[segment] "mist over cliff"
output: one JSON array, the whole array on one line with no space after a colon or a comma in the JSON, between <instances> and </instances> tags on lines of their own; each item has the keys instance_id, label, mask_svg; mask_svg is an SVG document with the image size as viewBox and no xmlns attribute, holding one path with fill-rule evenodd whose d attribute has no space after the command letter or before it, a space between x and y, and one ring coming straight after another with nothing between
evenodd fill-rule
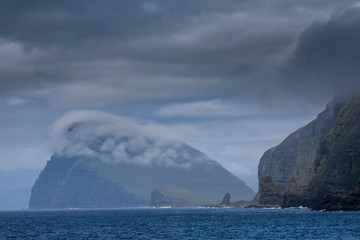
<instances>
[{"instance_id":1,"label":"mist over cliff","mask_svg":"<svg viewBox=\"0 0 360 240\"><path fill-rule=\"evenodd\" d=\"M185 151L185 143L175 140L173 132L161 126L154 124L143 124L137 123L133 120L103 112L95 111L73 111L66 114L55 123L52 137L56 155L68 157L73 157L84 156L98 159L108 164L125 163L134 165L175 167L188 168L193 164L207 161L211 161L206 155L188 148Z\"/></svg>"}]
</instances>

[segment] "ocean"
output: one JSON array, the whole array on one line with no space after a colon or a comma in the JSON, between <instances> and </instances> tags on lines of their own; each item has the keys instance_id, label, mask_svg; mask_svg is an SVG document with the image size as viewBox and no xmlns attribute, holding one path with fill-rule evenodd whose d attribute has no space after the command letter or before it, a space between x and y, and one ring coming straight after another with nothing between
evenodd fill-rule
<instances>
[{"instance_id":1,"label":"ocean","mask_svg":"<svg viewBox=\"0 0 360 240\"><path fill-rule=\"evenodd\" d=\"M297 239L360 239L360 212L313 212L307 209L118 209L116 210L69 210L47 211L32 211L28 210L18 211L0 211L0 239L197 239Z\"/></svg>"}]
</instances>

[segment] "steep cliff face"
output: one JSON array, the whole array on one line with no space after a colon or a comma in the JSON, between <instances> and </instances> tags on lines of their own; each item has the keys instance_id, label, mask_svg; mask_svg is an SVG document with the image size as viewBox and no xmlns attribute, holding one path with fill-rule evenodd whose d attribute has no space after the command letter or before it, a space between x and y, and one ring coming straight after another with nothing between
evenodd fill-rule
<instances>
[{"instance_id":1,"label":"steep cliff face","mask_svg":"<svg viewBox=\"0 0 360 240\"><path fill-rule=\"evenodd\" d=\"M127 207L137 205L147 206L147 201L140 199L129 193L122 187L115 183L100 177L82 165L81 162L74 159L63 159L54 156L47 166L41 173L33 188L29 204L29 208L34 209L53 209L76 208L104 208Z\"/></svg>"},{"instance_id":2,"label":"steep cliff face","mask_svg":"<svg viewBox=\"0 0 360 240\"><path fill-rule=\"evenodd\" d=\"M297 206L301 205L311 207L319 205L325 195L334 191L345 190L354 190L359 182L360 138L360 96L347 99L343 98L335 98L332 102L328 104L325 111L318 115L318 118L307 125L293 133L288 137L278 146L266 152L260 161L259 168L259 179L260 183L259 190L259 202L266 204L271 204L271 201L260 194L267 191L263 181L268 176L272 177L273 182L278 188L273 187L274 193L281 188L284 192L281 205L284 207Z\"/></svg>"},{"instance_id":3,"label":"steep cliff face","mask_svg":"<svg viewBox=\"0 0 360 240\"><path fill-rule=\"evenodd\" d=\"M220 200L224 191L232 191L237 197L237 199L251 199L255 193L242 181L213 161L199 165L195 165L191 168L174 168L154 166L135 166L127 164L108 164L95 159L79 158L66 158L57 156L53 156L39 176L33 187L29 204L29 209L51 209L74 208L104 208L149 206L152 191L160 185L166 184L170 184L186 190L199 196L205 200L194 204L185 201L181 204L174 204L177 206L200 206L204 203L213 204Z\"/></svg>"},{"instance_id":4,"label":"steep cliff face","mask_svg":"<svg viewBox=\"0 0 360 240\"><path fill-rule=\"evenodd\" d=\"M339 113L336 120L328 133L319 144L319 153L314 162L315 168L315 175L309 185L312 199L313 197L318 203L325 194L335 191L344 190L353 190L359 185L359 180L360 142L360 97L356 97L349 100Z\"/></svg>"},{"instance_id":5,"label":"steep cliff face","mask_svg":"<svg viewBox=\"0 0 360 240\"><path fill-rule=\"evenodd\" d=\"M265 152L259 163L258 174L259 181L260 183L263 176L271 176L275 184L286 189L292 177L294 177L299 185L303 185L311 180L314 175L314 162L319 146L320 141L329 131L337 116L338 112L346 102L342 99L336 99L327 105L326 110L319 114L317 118L312 122L289 135L281 144Z\"/></svg>"},{"instance_id":6,"label":"steep cliff face","mask_svg":"<svg viewBox=\"0 0 360 240\"><path fill-rule=\"evenodd\" d=\"M33 187L29 207L34 209L51 208L101 208L149 206L151 192L156 188L162 185L169 185L186 190L212 203L217 203L221 198L224 192L230 192L239 200L251 199L255 194L244 182L225 169L218 163L194 148L180 141L154 133L153 128L148 128L114 115L91 111L69 112L55 124L55 130L53 134L59 146L56 152L39 176Z\"/></svg>"},{"instance_id":7,"label":"steep cliff face","mask_svg":"<svg viewBox=\"0 0 360 240\"><path fill-rule=\"evenodd\" d=\"M283 200L284 194L284 190L283 188L278 186L273 182L272 177L268 176L263 176L260 182L259 193L259 204L264 205L281 205Z\"/></svg>"}]
</instances>

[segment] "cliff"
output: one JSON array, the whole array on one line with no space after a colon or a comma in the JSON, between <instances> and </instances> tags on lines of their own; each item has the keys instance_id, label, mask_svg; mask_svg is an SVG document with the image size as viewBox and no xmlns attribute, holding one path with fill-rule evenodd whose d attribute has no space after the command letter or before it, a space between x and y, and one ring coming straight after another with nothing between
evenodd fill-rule
<instances>
[{"instance_id":1,"label":"cliff","mask_svg":"<svg viewBox=\"0 0 360 240\"><path fill-rule=\"evenodd\" d=\"M221 197L224 191L229 190L235 193L238 199L251 199L255 193L242 181L215 162L210 162L194 165L192 168L186 169L156 166L134 166L130 164L120 164L110 165L95 159L81 158L66 158L54 155L48 163L33 186L29 206L30 209L51 209L74 208L104 208L149 206L152 191L159 185L169 184L182 188L199 196L204 199L204 203L216 203ZM184 207L189 204L183 204Z\"/></svg>"},{"instance_id":2,"label":"cliff","mask_svg":"<svg viewBox=\"0 0 360 240\"><path fill-rule=\"evenodd\" d=\"M259 204L264 205L272 205L270 206L277 205L281 205L283 200L284 194L284 188L280 187L274 183L271 176L264 176L261 181L259 186L260 192Z\"/></svg>"},{"instance_id":3,"label":"cliff","mask_svg":"<svg viewBox=\"0 0 360 240\"><path fill-rule=\"evenodd\" d=\"M134 126L127 122L123 123L118 117L110 115L104 121L97 112L94 117L90 112L84 121L83 112L81 115L82 119L77 119L77 115L72 114L60 120L60 124L57 128L59 137L55 140L61 143L61 148L50 159L36 181L32 189L29 208L34 209L89 208L111 208L149 206L153 190L163 185L171 185L173 191L158 191L167 197L172 197L176 193L181 193L185 196L177 195L177 199L189 200L189 192L201 198L203 202L195 201L197 206L203 203L217 203L221 198L224 192L232 192L235 198L241 200L251 199L255 194L244 182L225 169L218 163L194 148L182 142L173 139L169 139L156 135L138 125ZM175 189L183 189L183 191L175 191ZM181 203L185 206L189 203Z\"/></svg>"},{"instance_id":4,"label":"cliff","mask_svg":"<svg viewBox=\"0 0 360 240\"><path fill-rule=\"evenodd\" d=\"M272 204L276 203L284 207L299 206L317 207L326 195L335 191L346 190L351 191L355 189L359 182L360 120L360 99L358 96L351 98L336 98L326 106L326 110L318 115L317 119L288 136L280 145L265 152L260 161L258 174L259 178L259 202L263 204ZM274 185L269 187L269 181L268 177L271 177ZM270 198L267 196L276 196L276 198Z\"/></svg>"},{"instance_id":5,"label":"cliff","mask_svg":"<svg viewBox=\"0 0 360 240\"><path fill-rule=\"evenodd\" d=\"M314 162L315 168L315 176L309 184L309 189L310 197L317 203L321 201L326 194L338 191L345 190L354 191L359 184L360 139L360 97L356 97L349 100L345 106L339 112L337 118L329 132L320 143L319 148L319 153Z\"/></svg>"},{"instance_id":6,"label":"cliff","mask_svg":"<svg viewBox=\"0 0 360 240\"><path fill-rule=\"evenodd\" d=\"M147 201L136 197L128 192L122 187L116 183L103 178L84 166L80 160L61 158L57 156L53 156L39 176L32 189L29 205L29 209L53 209L76 208L110 208L136 206L147 206Z\"/></svg>"},{"instance_id":7,"label":"cliff","mask_svg":"<svg viewBox=\"0 0 360 240\"><path fill-rule=\"evenodd\" d=\"M307 125L290 134L281 144L265 152L260 161L258 169L258 177L260 183L263 176L271 176L275 184L282 188L286 188L290 182L291 178L295 178L299 185L303 185L311 180L314 175L314 160L318 151L321 139L328 133L334 122L340 109L344 106L346 100L338 98L329 103L324 111L318 115L318 117Z\"/></svg>"}]
</instances>

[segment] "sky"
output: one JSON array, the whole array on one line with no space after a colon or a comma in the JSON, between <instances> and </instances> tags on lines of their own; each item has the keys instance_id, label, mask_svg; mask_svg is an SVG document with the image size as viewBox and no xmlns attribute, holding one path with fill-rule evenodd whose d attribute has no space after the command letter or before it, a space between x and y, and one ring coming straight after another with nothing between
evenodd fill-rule
<instances>
[{"instance_id":1,"label":"sky","mask_svg":"<svg viewBox=\"0 0 360 240\"><path fill-rule=\"evenodd\" d=\"M349 0L338 1L332 0L149 0L60 0L55 1L39 0L30 1L12 0L1 0L0 8L0 172L41 171L55 150L54 135L55 122L70 111L101 111L130 119L138 124L150 127L162 134L168 134L200 150L246 182L252 189L257 190L257 168L260 157L268 149L279 144L287 135L314 119L335 94L343 94L359 87L360 59L360 2Z\"/></svg>"}]
</instances>

